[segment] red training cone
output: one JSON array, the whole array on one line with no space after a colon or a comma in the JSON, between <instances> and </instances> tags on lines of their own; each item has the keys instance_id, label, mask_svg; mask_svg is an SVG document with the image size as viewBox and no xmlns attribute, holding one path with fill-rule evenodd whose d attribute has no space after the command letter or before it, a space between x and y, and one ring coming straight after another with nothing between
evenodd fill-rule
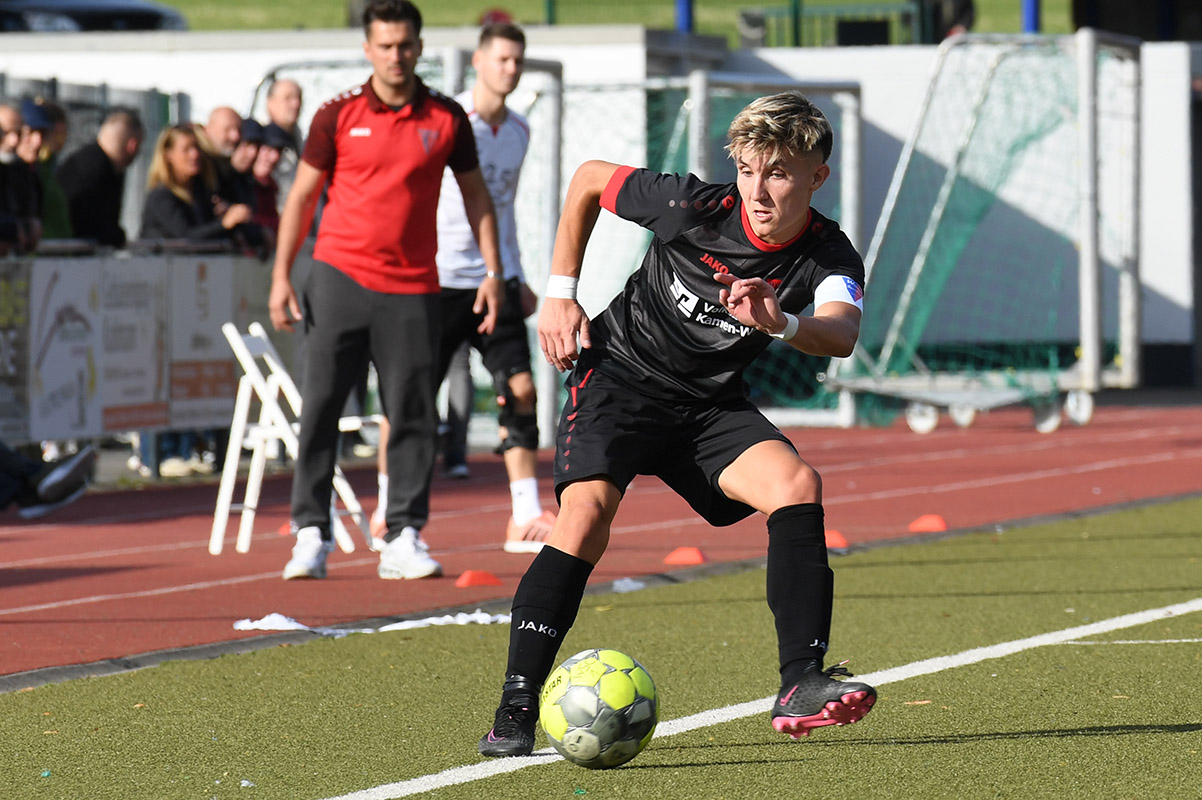
<instances>
[{"instance_id":1,"label":"red training cone","mask_svg":"<svg viewBox=\"0 0 1202 800\"><path fill-rule=\"evenodd\" d=\"M455 585L459 588L464 588L478 586L497 586L502 585L502 582L497 576L490 572L483 570L473 570L469 569L464 571L457 579Z\"/></svg>"},{"instance_id":2,"label":"red training cone","mask_svg":"<svg viewBox=\"0 0 1202 800\"><path fill-rule=\"evenodd\" d=\"M663 564L684 566L689 565L698 565L706 562L707 560L699 548L691 546L686 546L677 548L664 558Z\"/></svg>"},{"instance_id":3,"label":"red training cone","mask_svg":"<svg viewBox=\"0 0 1202 800\"><path fill-rule=\"evenodd\" d=\"M942 516L935 514L925 514L920 516L909 524L908 529L911 532L940 532L948 530L948 525Z\"/></svg>"},{"instance_id":4,"label":"red training cone","mask_svg":"<svg viewBox=\"0 0 1202 800\"><path fill-rule=\"evenodd\" d=\"M847 541L843 535L837 530L825 530L825 542L828 549L835 550L846 550L849 546Z\"/></svg>"}]
</instances>

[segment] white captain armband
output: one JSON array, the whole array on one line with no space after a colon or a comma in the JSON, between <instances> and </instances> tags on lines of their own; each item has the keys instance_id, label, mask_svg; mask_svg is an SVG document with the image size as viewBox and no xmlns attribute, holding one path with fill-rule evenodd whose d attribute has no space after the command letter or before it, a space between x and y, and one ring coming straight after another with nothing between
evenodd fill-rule
<instances>
[{"instance_id":1,"label":"white captain armband","mask_svg":"<svg viewBox=\"0 0 1202 800\"><path fill-rule=\"evenodd\" d=\"M841 275L830 275L822 281L816 289L814 295L814 305L815 309L828 302L840 302L853 305L863 312L863 291L860 285L852 278Z\"/></svg>"}]
</instances>

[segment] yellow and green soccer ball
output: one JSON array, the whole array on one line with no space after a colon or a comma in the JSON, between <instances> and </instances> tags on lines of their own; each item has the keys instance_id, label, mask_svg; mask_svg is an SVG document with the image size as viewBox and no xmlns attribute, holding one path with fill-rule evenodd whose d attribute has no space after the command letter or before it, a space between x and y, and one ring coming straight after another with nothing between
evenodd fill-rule
<instances>
[{"instance_id":1,"label":"yellow and green soccer ball","mask_svg":"<svg viewBox=\"0 0 1202 800\"><path fill-rule=\"evenodd\" d=\"M603 769L617 766L632 760L650 741L657 723L657 695L654 683L645 668L632 658L615 650L593 649L578 653L567 660L551 673L543 687L540 700L540 722L552 746L567 760L589 769Z\"/></svg>"}]
</instances>

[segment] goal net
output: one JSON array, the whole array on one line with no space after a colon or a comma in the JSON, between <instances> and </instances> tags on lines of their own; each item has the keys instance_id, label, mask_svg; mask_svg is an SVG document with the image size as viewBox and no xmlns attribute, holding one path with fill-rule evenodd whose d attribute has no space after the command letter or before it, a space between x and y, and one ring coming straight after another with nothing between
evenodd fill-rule
<instances>
[{"instance_id":1,"label":"goal net","mask_svg":"<svg viewBox=\"0 0 1202 800\"><path fill-rule=\"evenodd\" d=\"M967 424L975 411L1024 401L1035 407L1040 428L1055 429L1060 391L1095 391L1103 385L1130 386L1137 380L1138 286L1135 277L1137 232L1138 50L1119 43L1100 43L1090 31L1087 37L962 37L944 44L920 119L902 155L866 259L868 306L855 356L838 365L829 384L856 392L859 420L886 422L907 403L952 409L958 423Z\"/></svg>"}]
</instances>

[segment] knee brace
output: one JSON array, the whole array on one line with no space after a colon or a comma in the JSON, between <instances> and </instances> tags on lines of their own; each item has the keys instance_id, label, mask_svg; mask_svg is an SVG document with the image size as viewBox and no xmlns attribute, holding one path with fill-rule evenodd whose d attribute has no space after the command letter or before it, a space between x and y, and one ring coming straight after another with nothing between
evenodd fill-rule
<instances>
[{"instance_id":1,"label":"knee brace","mask_svg":"<svg viewBox=\"0 0 1202 800\"><path fill-rule=\"evenodd\" d=\"M502 372L498 372L493 375L494 386L498 399L498 424L506 429L508 435L499 445L496 452L500 454L514 447L538 449L538 437L537 415L533 410L529 413L521 413L517 411L517 402L509 385L509 375Z\"/></svg>"}]
</instances>

